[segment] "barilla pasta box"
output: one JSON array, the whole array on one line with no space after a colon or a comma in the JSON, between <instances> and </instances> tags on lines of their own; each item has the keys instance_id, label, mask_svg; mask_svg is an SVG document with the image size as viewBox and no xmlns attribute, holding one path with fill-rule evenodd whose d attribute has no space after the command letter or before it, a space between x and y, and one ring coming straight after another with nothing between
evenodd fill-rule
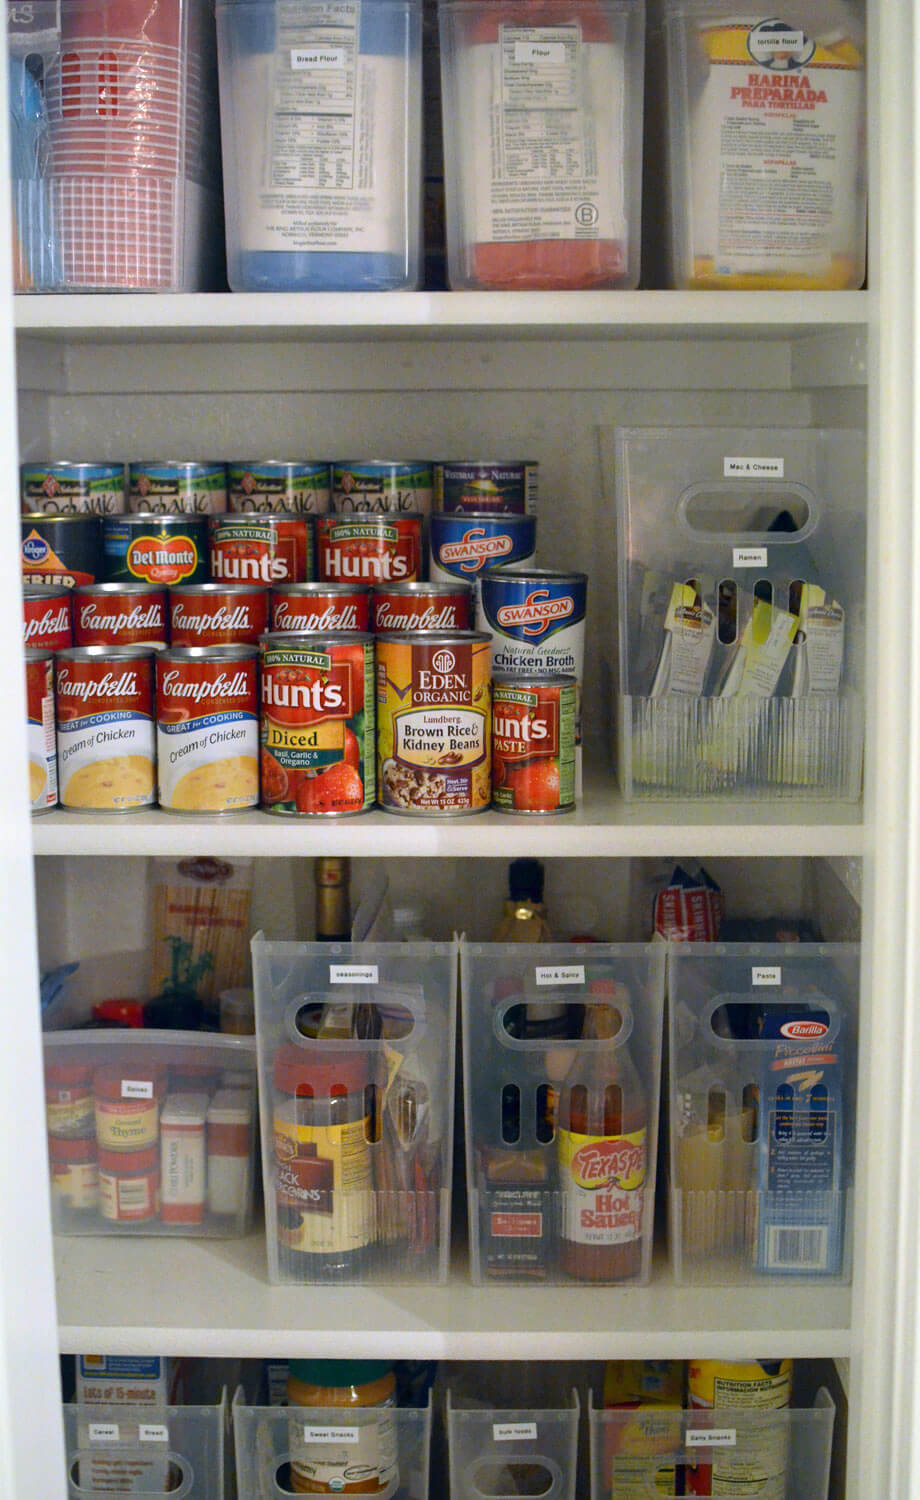
<instances>
[{"instance_id":1,"label":"barilla pasta box","mask_svg":"<svg viewBox=\"0 0 920 1500\"><path fill-rule=\"evenodd\" d=\"M757 1158L758 1218L755 1265L758 1270L775 1275L839 1275L842 1267L843 1231L842 1159L844 1147L843 1054L845 1045L840 1012L816 995L814 1004L765 1005L759 1025L760 1037L771 1045L762 1050L760 1117Z\"/></svg>"}]
</instances>

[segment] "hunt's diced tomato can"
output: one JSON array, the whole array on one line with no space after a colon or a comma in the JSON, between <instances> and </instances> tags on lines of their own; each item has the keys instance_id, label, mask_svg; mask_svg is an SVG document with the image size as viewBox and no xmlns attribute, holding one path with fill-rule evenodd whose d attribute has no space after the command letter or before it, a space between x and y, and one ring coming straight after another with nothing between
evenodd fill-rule
<instances>
[{"instance_id":1,"label":"hunt's diced tomato can","mask_svg":"<svg viewBox=\"0 0 920 1500\"><path fill-rule=\"evenodd\" d=\"M178 647L159 654L156 666L158 800L161 807L180 812L230 812L257 806L259 799L258 648L249 644L206 647Z\"/></svg>"},{"instance_id":2,"label":"hunt's diced tomato can","mask_svg":"<svg viewBox=\"0 0 920 1500\"><path fill-rule=\"evenodd\" d=\"M576 677L569 675L517 677L505 674L493 677L492 740L492 799L494 808L507 813L550 814L572 811L575 804L575 771Z\"/></svg>"},{"instance_id":3,"label":"hunt's diced tomato can","mask_svg":"<svg viewBox=\"0 0 920 1500\"><path fill-rule=\"evenodd\" d=\"M33 814L44 812L57 805L57 772L55 738L53 671L53 656L49 650L27 650L25 654L27 713L27 741L30 805Z\"/></svg>"},{"instance_id":4,"label":"hunt's diced tomato can","mask_svg":"<svg viewBox=\"0 0 920 1500\"><path fill-rule=\"evenodd\" d=\"M305 515L260 513L247 515L229 514L213 517L210 524L210 564L212 580L216 582L257 583L267 586L282 581L305 582L312 574L312 534L309 520Z\"/></svg>"},{"instance_id":5,"label":"hunt's diced tomato can","mask_svg":"<svg viewBox=\"0 0 920 1500\"><path fill-rule=\"evenodd\" d=\"M279 584L271 588L271 630L278 632L368 631L370 627L371 594L364 585L310 582L302 584Z\"/></svg>"},{"instance_id":6,"label":"hunt's diced tomato can","mask_svg":"<svg viewBox=\"0 0 920 1500\"><path fill-rule=\"evenodd\" d=\"M437 631L470 629L472 621L472 586L459 582L449 584L443 583L414 582L380 585L373 590L373 630L378 631Z\"/></svg>"},{"instance_id":7,"label":"hunt's diced tomato can","mask_svg":"<svg viewBox=\"0 0 920 1500\"><path fill-rule=\"evenodd\" d=\"M109 646L140 644L157 648L165 647L167 643L167 594L165 589L154 584L132 583L81 585L73 590L73 624L74 646L100 645Z\"/></svg>"},{"instance_id":8,"label":"hunt's diced tomato can","mask_svg":"<svg viewBox=\"0 0 920 1500\"><path fill-rule=\"evenodd\" d=\"M368 586L399 581L414 581L421 577L422 517L416 513L341 515L333 513L316 518L317 568L320 581L361 583Z\"/></svg>"},{"instance_id":9,"label":"hunt's diced tomato can","mask_svg":"<svg viewBox=\"0 0 920 1500\"><path fill-rule=\"evenodd\" d=\"M255 645L268 628L269 606L267 589L260 584L203 583L179 586L170 590L169 599L171 645L176 646L212 646L226 644L242 644Z\"/></svg>"},{"instance_id":10,"label":"hunt's diced tomato can","mask_svg":"<svg viewBox=\"0 0 920 1500\"><path fill-rule=\"evenodd\" d=\"M58 587L24 587L23 592L23 644L26 649L45 651L58 651L72 646L71 590L62 586Z\"/></svg>"},{"instance_id":11,"label":"hunt's diced tomato can","mask_svg":"<svg viewBox=\"0 0 920 1500\"><path fill-rule=\"evenodd\" d=\"M56 663L57 745L61 805L79 810L132 811L154 803L154 729L153 650L135 646L115 647L75 647L58 654Z\"/></svg>"}]
</instances>

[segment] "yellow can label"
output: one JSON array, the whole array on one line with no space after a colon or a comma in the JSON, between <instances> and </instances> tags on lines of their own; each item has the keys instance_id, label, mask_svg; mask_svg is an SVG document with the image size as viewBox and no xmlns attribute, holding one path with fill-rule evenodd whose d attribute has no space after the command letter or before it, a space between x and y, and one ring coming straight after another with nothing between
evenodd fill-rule
<instances>
[{"instance_id":1,"label":"yellow can label","mask_svg":"<svg viewBox=\"0 0 920 1500\"><path fill-rule=\"evenodd\" d=\"M323 1254L360 1249L371 1241L373 1229L372 1166L366 1118L335 1125L308 1125L293 1120L277 1110L274 1119L275 1172L279 1241L290 1249L311 1254Z\"/></svg>"},{"instance_id":2,"label":"yellow can label","mask_svg":"<svg viewBox=\"0 0 920 1500\"><path fill-rule=\"evenodd\" d=\"M378 796L383 806L395 811L426 814L471 812L487 807L491 797L491 652L489 640L459 633L455 636L432 635L430 642L422 633L403 640L377 640Z\"/></svg>"}]
</instances>

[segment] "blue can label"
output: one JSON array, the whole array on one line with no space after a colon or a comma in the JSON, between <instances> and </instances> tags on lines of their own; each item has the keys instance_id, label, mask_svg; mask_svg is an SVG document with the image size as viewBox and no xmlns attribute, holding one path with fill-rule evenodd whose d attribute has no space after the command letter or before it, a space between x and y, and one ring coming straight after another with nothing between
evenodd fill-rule
<instances>
[{"instance_id":1,"label":"blue can label","mask_svg":"<svg viewBox=\"0 0 920 1500\"><path fill-rule=\"evenodd\" d=\"M432 580L476 579L486 570L499 566L506 567L524 564L533 559L536 543L536 522L532 516L512 515L473 515L463 512L435 512L430 518L430 576Z\"/></svg>"}]
</instances>

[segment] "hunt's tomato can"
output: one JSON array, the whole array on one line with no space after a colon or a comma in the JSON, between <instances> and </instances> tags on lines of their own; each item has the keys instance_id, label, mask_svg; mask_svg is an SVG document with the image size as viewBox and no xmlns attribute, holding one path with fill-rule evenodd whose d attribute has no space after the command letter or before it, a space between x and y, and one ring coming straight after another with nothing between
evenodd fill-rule
<instances>
[{"instance_id":1,"label":"hunt's tomato can","mask_svg":"<svg viewBox=\"0 0 920 1500\"><path fill-rule=\"evenodd\" d=\"M553 814L571 811L575 805L576 678L565 673L546 677L501 675L493 677L492 710L492 800L494 808L507 813Z\"/></svg>"},{"instance_id":2,"label":"hunt's tomato can","mask_svg":"<svg viewBox=\"0 0 920 1500\"><path fill-rule=\"evenodd\" d=\"M23 645L27 650L56 651L72 646L71 590L64 587L40 587L24 587L23 592Z\"/></svg>"},{"instance_id":3,"label":"hunt's tomato can","mask_svg":"<svg viewBox=\"0 0 920 1500\"><path fill-rule=\"evenodd\" d=\"M370 627L371 595L365 585L309 582L301 584L279 584L271 588L271 631L282 632L368 631Z\"/></svg>"},{"instance_id":4,"label":"hunt's tomato can","mask_svg":"<svg viewBox=\"0 0 920 1500\"><path fill-rule=\"evenodd\" d=\"M304 582L312 575L312 534L309 520L305 515L281 514L224 515L213 517L210 523L210 563L212 580L217 582L258 583L266 587L281 581Z\"/></svg>"},{"instance_id":5,"label":"hunt's tomato can","mask_svg":"<svg viewBox=\"0 0 920 1500\"><path fill-rule=\"evenodd\" d=\"M373 591L373 628L375 632L394 631L425 631L468 630L472 623L471 586L458 582L452 584L420 582L398 583L378 586Z\"/></svg>"},{"instance_id":6,"label":"hunt's tomato can","mask_svg":"<svg viewBox=\"0 0 920 1500\"><path fill-rule=\"evenodd\" d=\"M74 647L58 654L56 661L57 741L60 800L64 807L87 810L127 812L154 803L154 654L152 649L138 646L109 647Z\"/></svg>"},{"instance_id":7,"label":"hunt's tomato can","mask_svg":"<svg viewBox=\"0 0 920 1500\"><path fill-rule=\"evenodd\" d=\"M167 590L154 584L132 583L80 585L73 590L73 626L74 646L100 645L107 646L138 644L159 648L167 646Z\"/></svg>"},{"instance_id":8,"label":"hunt's tomato can","mask_svg":"<svg viewBox=\"0 0 920 1500\"><path fill-rule=\"evenodd\" d=\"M170 639L173 646L208 646L236 644L256 645L268 627L268 591L260 584L204 583L178 586L169 591Z\"/></svg>"},{"instance_id":9,"label":"hunt's tomato can","mask_svg":"<svg viewBox=\"0 0 920 1500\"><path fill-rule=\"evenodd\" d=\"M169 587L185 583L204 581L208 578L208 550L207 517L203 515L181 514L141 515L106 517L103 522L103 551L106 582L140 581Z\"/></svg>"},{"instance_id":10,"label":"hunt's tomato can","mask_svg":"<svg viewBox=\"0 0 920 1500\"><path fill-rule=\"evenodd\" d=\"M27 743L30 803L33 814L44 812L56 806L58 801L53 678L53 655L48 650L26 650L25 655L27 712Z\"/></svg>"},{"instance_id":11,"label":"hunt's tomato can","mask_svg":"<svg viewBox=\"0 0 920 1500\"><path fill-rule=\"evenodd\" d=\"M374 643L371 634L336 632L294 634L271 632L261 641L261 753L262 805L271 812L288 815L339 816L360 813L373 804L375 794L374 749L375 742Z\"/></svg>"},{"instance_id":12,"label":"hunt's tomato can","mask_svg":"<svg viewBox=\"0 0 920 1500\"><path fill-rule=\"evenodd\" d=\"M73 587L78 584L91 583L103 577L102 518L94 514L76 514L58 515L28 514L21 517L21 570L24 582L32 585Z\"/></svg>"},{"instance_id":13,"label":"hunt's tomato can","mask_svg":"<svg viewBox=\"0 0 920 1500\"><path fill-rule=\"evenodd\" d=\"M256 807L259 800L258 648L250 645L172 648L157 656L156 674L158 800L161 807L180 812L227 812Z\"/></svg>"},{"instance_id":14,"label":"hunt's tomato can","mask_svg":"<svg viewBox=\"0 0 920 1500\"><path fill-rule=\"evenodd\" d=\"M420 578L422 557L422 518L419 513L340 515L334 513L316 518L317 570L320 581L361 583L367 586L398 581L413 581Z\"/></svg>"}]
</instances>

